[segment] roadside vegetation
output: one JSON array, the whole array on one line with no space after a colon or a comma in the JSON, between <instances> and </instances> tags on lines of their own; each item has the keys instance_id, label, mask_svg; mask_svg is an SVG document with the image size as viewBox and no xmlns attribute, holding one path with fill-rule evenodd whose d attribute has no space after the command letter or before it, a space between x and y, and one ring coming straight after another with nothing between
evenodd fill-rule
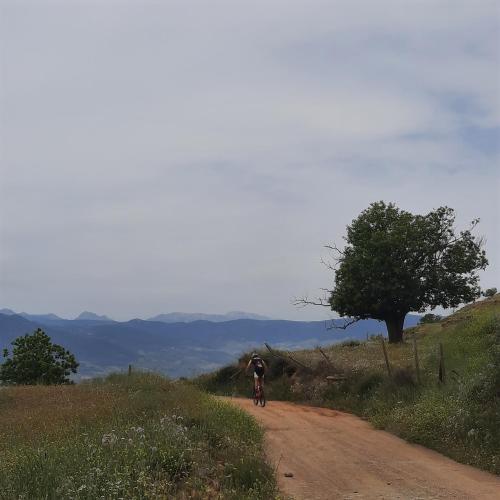
<instances>
[{"instance_id":1,"label":"roadside vegetation","mask_svg":"<svg viewBox=\"0 0 500 500\"><path fill-rule=\"evenodd\" d=\"M376 426L394 433L408 440L437 450L457 460L500 474L500 296L498 294L467 306L447 318L425 322L404 332L403 343L386 345L391 372L389 377L383 353L381 337L374 337L364 342L352 341L323 348L324 355L318 350L292 352L292 358L282 352L261 352L269 367L266 388L267 399L286 400L349 411L369 420ZM220 394L250 396L251 380L244 375L243 366L249 355L244 355L238 364L226 367L212 374L199 377L196 382L206 390ZM444 364L443 381L439 380L439 344L442 344ZM413 344L415 336L421 376L417 377Z\"/></svg>"},{"instance_id":2,"label":"roadside vegetation","mask_svg":"<svg viewBox=\"0 0 500 500\"><path fill-rule=\"evenodd\" d=\"M0 498L11 499L57 498L66 499L124 498L133 499L157 498L242 499L274 498L275 494L273 471L263 460L262 431L255 421L241 410L201 392L190 384L169 381L159 375L137 373L130 375L116 375L76 385L30 386L0 387Z\"/></svg>"}]
</instances>

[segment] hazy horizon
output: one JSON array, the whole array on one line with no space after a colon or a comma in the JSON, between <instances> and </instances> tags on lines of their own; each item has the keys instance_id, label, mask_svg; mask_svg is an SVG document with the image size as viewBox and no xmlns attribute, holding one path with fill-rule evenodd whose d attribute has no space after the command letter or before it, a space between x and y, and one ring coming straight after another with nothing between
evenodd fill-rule
<instances>
[{"instance_id":1,"label":"hazy horizon","mask_svg":"<svg viewBox=\"0 0 500 500\"><path fill-rule=\"evenodd\" d=\"M334 315L325 309L293 307L293 297L321 295L321 288L332 286L332 276L319 261L327 256L324 245L334 242L341 246L346 226L373 201L384 200L419 214L446 204L456 210L458 229L477 217L482 219L475 233L485 236L489 267L480 274L482 288L500 286L500 60L500 3L493 1L330 2L326 1L183 2L125 1L3 1L0 7L0 308L73 317L86 310L121 320L177 311L212 313L240 310L277 318L300 320L326 319Z\"/></svg>"}]
</instances>

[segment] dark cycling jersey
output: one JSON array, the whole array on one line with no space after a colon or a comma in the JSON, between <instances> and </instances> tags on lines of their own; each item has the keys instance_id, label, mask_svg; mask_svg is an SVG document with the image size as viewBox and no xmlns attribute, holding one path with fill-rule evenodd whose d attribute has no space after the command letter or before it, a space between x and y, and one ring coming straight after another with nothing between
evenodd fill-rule
<instances>
[{"instance_id":1,"label":"dark cycling jersey","mask_svg":"<svg viewBox=\"0 0 500 500\"><path fill-rule=\"evenodd\" d=\"M260 358L253 358L251 361L253 367L256 374L260 377L264 375L265 371L264 365L262 359Z\"/></svg>"}]
</instances>

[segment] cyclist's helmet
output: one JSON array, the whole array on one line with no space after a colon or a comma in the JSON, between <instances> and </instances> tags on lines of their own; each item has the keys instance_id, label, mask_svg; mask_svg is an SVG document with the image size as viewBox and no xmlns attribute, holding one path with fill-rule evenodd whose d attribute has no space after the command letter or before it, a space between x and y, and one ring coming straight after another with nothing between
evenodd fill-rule
<instances>
[{"instance_id":1,"label":"cyclist's helmet","mask_svg":"<svg viewBox=\"0 0 500 500\"><path fill-rule=\"evenodd\" d=\"M258 353L254 352L253 351L251 358L254 359L260 358L259 357Z\"/></svg>"}]
</instances>

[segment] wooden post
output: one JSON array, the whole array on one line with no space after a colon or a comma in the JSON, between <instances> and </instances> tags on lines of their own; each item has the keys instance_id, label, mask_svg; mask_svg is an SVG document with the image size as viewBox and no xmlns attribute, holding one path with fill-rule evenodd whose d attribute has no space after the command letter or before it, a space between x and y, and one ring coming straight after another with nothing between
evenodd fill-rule
<instances>
[{"instance_id":1,"label":"wooden post","mask_svg":"<svg viewBox=\"0 0 500 500\"><path fill-rule=\"evenodd\" d=\"M329 357L326 354L321 348L319 345L317 348L332 369L336 369L335 368Z\"/></svg>"},{"instance_id":2,"label":"wooden post","mask_svg":"<svg viewBox=\"0 0 500 500\"><path fill-rule=\"evenodd\" d=\"M283 359L283 357L279 355L276 354L268 344L264 342L264 344L272 356Z\"/></svg>"},{"instance_id":3,"label":"wooden post","mask_svg":"<svg viewBox=\"0 0 500 500\"><path fill-rule=\"evenodd\" d=\"M243 368L240 368L240 369L236 371L232 376L231 374L230 380L232 380L233 379L243 371Z\"/></svg>"},{"instance_id":4,"label":"wooden post","mask_svg":"<svg viewBox=\"0 0 500 500\"><path fill-rule=\"evenodd\" d=\"M381 339L382 347L386 365L387 371L390 378L392 374L391 372L391 369L388 357L384 338L382 337Z\"/></svg>"},{"instance_id":5,"label":"wooden post","mask_svg":"<svg viewBox=\"0 0 500 500\"><path fill-rule=\"evenodd\" d=\"M419 360L417 346L416 336L417 335L413 334L413 345L414 353L415 365L417 381L420 385L421 380L420 377L420 373Z\"/></svg>"},{"instance_id":6,"label":"wooden post","mask_svg":"<svg viewBox=\"0 0 500 500\"><path fill-rule=\"evenodd\" d=\"M131 376L132 372L132 366L130 363L128 366L128 375Z\"/></svg>"},{"instance_id":7,"label":"wooden post","mask_svg":"<svg viewBox=\"0 0 500 500\"><path fill-rule=\"evenodd\" d=\"M271 354L275 357L279 358L284 359L288 358L289 359L296 364L306 369L306 370L310 370L311 368L307 366L295 359L289 354L286 355L286 358L283 356L275 353L273 349L266 343L264 343L264 344Z\"/></svg>"},{"instance_id":8,"label":"wooden post","mask_svg":"<svg viewBox=\"0 0 500 500\"><path fill-rule=\"evenodd\" d=\"M445 365L444 360L444 352L442 343L439 343L439 381L444 384L446 381Z\"/></svg>"},{"instance_id":9,"label":"wooden post","mask_svg":"<svg viewBox=\"0 0 500 500\"><path fill-rule=\"evenodd\" d=\"M287 354L287 356L290 360L303 368L307 369L305 370L310 370L311 368L302 363L295 359L289 354Z\"/></svg>"}]
</instances>

